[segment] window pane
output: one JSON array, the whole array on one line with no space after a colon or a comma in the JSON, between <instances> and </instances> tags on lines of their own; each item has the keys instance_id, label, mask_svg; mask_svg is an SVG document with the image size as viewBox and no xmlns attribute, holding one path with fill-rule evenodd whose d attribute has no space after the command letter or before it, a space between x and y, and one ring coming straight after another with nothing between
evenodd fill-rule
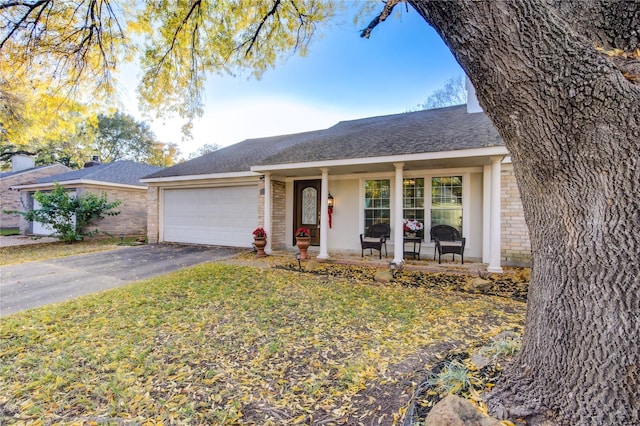
<instances>
[{"instance_id":1,"label":"window pane","mask_svg":"<svg viewBox=\"0 0 640 426\"><path fill-rule=\"evenodd\" d=\"M431 178L431 226L442 224L452 226L462 232L462 218L463 212L462 207L462 176L442 176Z\"/></svg>"},{"instance_id":2,"label":"window pane","mask_svg":"<svg viewBox=\"0 0 640 426\"><path fill-rule=\"evenodd\" d=\"M369 180L365 181L365 210L364 214L365 218L365 228L377 223L390 223L390 180L386 179L382 179L380 180Z\"/></svg>"},{"instance_id":3,"label":"window pane","mask_svg":"<svg viewBox=\"0 0 640 426\"><path fill-rule=\"evenodd\" d=\"M462 209L431 209L431 226L440 225L448 225L453 227L457 229L462 233Z\"/></svg>"},{"instance_id":4,"label":"window pane","mask_svg":"<svg viewBox=\"0 0 640 426\"><path fill-rule=\"evenodd\" d=\"M302 225L317 225L317 190L312 187L306 187L302 192Z\"/></svg>"},{"instance_id":5,"label":"window pane","mask_svg":"<svg viewBox=\"0 0 640 426\"><path fill-rule=\"evenodd\" d=\"M424 227L424 178L408 178L403 180L403 219L418 220ZM415 232L418 236L423 237L424 235L424 229Z\"/></svg>"}]
</instances>

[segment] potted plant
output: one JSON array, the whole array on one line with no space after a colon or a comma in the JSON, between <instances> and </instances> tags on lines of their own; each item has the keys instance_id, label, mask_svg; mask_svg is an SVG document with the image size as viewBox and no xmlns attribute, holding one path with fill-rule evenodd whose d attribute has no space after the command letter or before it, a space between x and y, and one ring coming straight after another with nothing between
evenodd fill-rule
<instances>
[{"instance_id":1,"label":"potted plant","mask_svg":"<svg viewBox=\"0 0 640 426\"><path fill-rule=\"evenodd\" d=\"M403 231L405 232L405 236L410 237L415 237L418 232L423 230L424 226L420 221L412 219L403 219Z\"/></svg>"},{"instance_id":2,"label":"potted plant","mask_svg":"<svg viewBox=\"0 0 640 426\"><path fill-rule=\"evenodd\" d=\"M310 232L308 228L300 227L295 233L296 242L296 246L300 249L300 259L307 259L308 257L307 250L310 244Z\"/></svg>"},{"instance_id":3,"label":"potted plant","mask_svg":"<svg viewBox=\"0 0 640 426\"><path fill-rule=\"evenodd\" d=\"M267 236L266 232L263 227L258 227L253 231L254 241L254 245L257 251L257 257L265 257L266 255L264 249L266 245L267 241Z\"/></svg>"}]
</instances>

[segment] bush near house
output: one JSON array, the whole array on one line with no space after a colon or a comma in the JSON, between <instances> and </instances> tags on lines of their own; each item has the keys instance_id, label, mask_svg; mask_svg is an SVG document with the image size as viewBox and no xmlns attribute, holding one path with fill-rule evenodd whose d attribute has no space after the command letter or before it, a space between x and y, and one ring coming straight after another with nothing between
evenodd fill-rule
<instances>
[{"instance_id":1,"label":"bush near house","mask_svg":"<svg viewBox=\"0 0 640 426\"><path fill-rule=\"evenodd\" d=\"M55 182L53 191L47 192L36 191L34 198L40 205L41 209L33 209L26 212L14 211L9 211L5 213L16 213L24 216L26 220L39 222L49 226L54 231L52 235L65 242L73 242L83 240L85 236L91 236L99 233L98 229L88 230L99 220L107 216L115 216L121 212L112 210L122 203L118 200L107 202L107 194L103 192L100 196L90 193L73 196L60 185Z\"/></svg>"}]
</instances>

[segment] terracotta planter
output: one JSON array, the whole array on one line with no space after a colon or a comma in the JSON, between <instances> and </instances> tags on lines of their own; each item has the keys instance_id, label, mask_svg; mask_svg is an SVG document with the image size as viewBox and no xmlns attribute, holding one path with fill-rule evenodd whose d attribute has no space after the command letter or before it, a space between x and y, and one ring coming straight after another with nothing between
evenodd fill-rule
<instances>
[{"instance_id":1,"label":"terracotta planter","mask_svg":"<svg viewBox=\"0 0 640 426\"><path fill-rule=\"evenodd\" d=\"M308 258L308 255L307 250L310 244L310 237L296 237L296 244L300 251L300 259L304 260Z\"/></svg>"},{"instance_id":2,"label":"terracotta planter","mask_svg":"<svg viewBox=\"0 0 640 426\"><path fill-rule=\"evenodd\" d=\"M267 243L267 241L266 237L254 237L254 244L257 250L257 257L265 257L266 255L264 249Z\"/></svg>"}]
</instances>

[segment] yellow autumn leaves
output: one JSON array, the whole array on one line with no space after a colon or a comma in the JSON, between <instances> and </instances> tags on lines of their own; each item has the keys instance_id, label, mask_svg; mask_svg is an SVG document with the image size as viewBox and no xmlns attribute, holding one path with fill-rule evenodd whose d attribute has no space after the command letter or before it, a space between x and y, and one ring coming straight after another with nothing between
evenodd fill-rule
<instances>
[{"instance_id":1,"label":"yellow autumn leaves","mask_svg":"<svg viewBox=\"0 0 640 426\"><path fill-rule=\"evenodd\" d=\"M0 423L78 423L132 421L142 424L306 424L321 421L348 424L398 424L418 377L417 368L407 369L406 362L412 357L438 354L452 346L482 339L523 323L524 304L506 299L396 286L378 286L326 276L312 276L296 272L231 265L207 264L120 289L4 318L0 338ZM382 394L389 395L384 405L378 401Z\"/></svg>"}]
</instances>

